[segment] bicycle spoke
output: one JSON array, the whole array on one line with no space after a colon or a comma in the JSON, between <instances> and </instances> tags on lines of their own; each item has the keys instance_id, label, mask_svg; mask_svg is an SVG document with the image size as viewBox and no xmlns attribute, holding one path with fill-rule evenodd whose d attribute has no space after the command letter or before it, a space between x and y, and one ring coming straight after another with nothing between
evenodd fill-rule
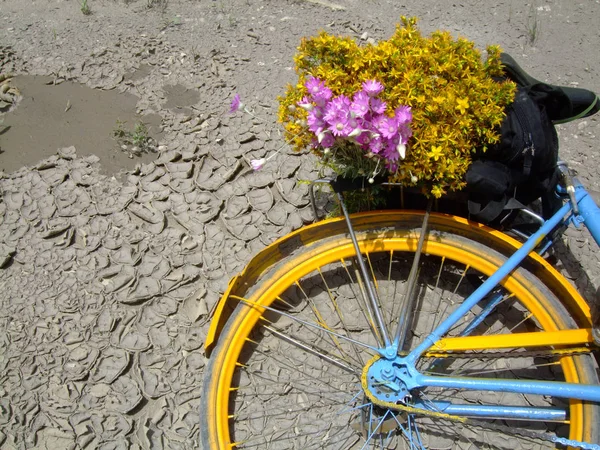
<instances>
[{"instance_id":1,"label":"bicycle spoke","mask_svg":"<svg viewBox=\"0 0 600 450\"><path fill-rule=\"evenodd\" d=\"M277 433L272 433L278 437L271 439L266 439L264 434L253 440L246 440L238 447L243 448L254 446L260 443L268 442L270 443L287 441L309 436L315 438L315 441L321 445L326 442L330 444L340 442L356 441L357 437L352 435L345 437L339 435L348 434L348 428L347 424L333 425L327 417L328 416L332 418L339 416L344 410L348 410L349 404L346 402L335 402L329 401L325 404L321 405L312 404L302 408L290 408L288 402L284 400L283 405L279 408L281 413L273 413L273 405L269 406L269 414L257 415L247 418L245 420L253 420L267 417L270 418L291 414L295 418L294 425L289 432L292 435ZM316 422L304 422L300 413L310 411L313 413L318 412L319 408L330 410L327 416L323 416L319 414L320 420ZM313 423L318 423L325 424L325 427L318 428L306 433L299 433L294 430L298 427L305 426ZM352 420L351 417L359 414L358 410L353 408L349 411L352 413L347 420ZM340 441L333 441L330 432L332 430L338 429L338 432L334 433L333 438L340 436ZM339 405L339 409L331 411L331 405ZM349 402L354 402L358 395L355 395ZM305 446L302 448L314 448L309 446ZM241 416L240 421L245 419ZM324 437L318 437L324 435Z\"/></svg>"},{"instance_id":2,"label":"bicycle spoke","mask_svg":"<svg viewBox=\"0 0 600 450\"><path fill-rule=\"evenodd\" d=\"M469 309L461 307L474 290L492 276L486 258L456 258L460 255L435 246L444 239L428 236L414 278L414 304L405 312L411 325L406 336L406 351L396 358L387 356L380 350L383 340L375 309L383 317L386 329L396 331L401 300L407 296L407 281L419 232L402 233L392 245L361 246L364 271L349 247L296 276L280 290L274 290L266 302L258 296L236 297L255 322L238 322L245 344L239 355L229 389L230 406L227 415L237 447L279 449L415 449L518 448L521 443L534 450L552 444L552 437L570 437L572 408L568 402L554 397L554 391L540 389L534 380L565 380L564 361L574 359L563 355L559 351L579 351L589 340L588 331L552 326L545 314L548 305L535 306L539 297L529 284L516 285L511 274ZM422 373L417 379L431 385L402 391L403 377L384 378L388 366L400 371L410 348L421 352L414 367ZM502 392L515 380L522 380L534 387L519 390L524 393ZM441 323L446 332L434 342L428 336ZM389 401L386 389L398 389L401 394ZM484 378L487 390L471 388ZM375 299L368 300L368 285L376 291ZM460 415L466 423L455 423L452 414ZM543 438L529 439L539 430L546 434ZM517 430L534 431L518 436ZM546 396L526 392L547 392ZM590 390L581 395L596 395ZM553 354L546 349L559 349Z\"/></svg>"},{"instance_id":3,"label":"bicycle spoke","mask_svg":"<svg viewBox=\"0 0 600 450\"><path fill-rule=\"evenodd\" d=\"M347 338L351 334L347 325L346 325L344 317L342 312L337 301L330 288L320 267L318 271L322 281L327 291L328 296L333 306L337 316L339 319L343 329L345 331ZM364 361L357 346L353 343L351 343L354 352L358 362L361 367L364 365Z\"/></svg>"},{"instance_id":4,"label":"bicycle spoke","mask_svg":"<svg viewBox=\"0 0 600 450\"><path fill-rule=\"evenodd\" d=\"M314 315L317 320L317 325L318 325L331 332L332 327L328 325L326 321L316 305L312 300L306 293L299 282L296 282L296 286L300 289L306 301L309 305ZM328 336L332 341L334 345L341 353L345 354L345 351L341 347L339 340L334 335L328 334ZM342 359L347 361L344 357Z\"/></svg>"},{"instance_id":5,"label":"bicycle spoke","mask_svg":"<svg viewBox=\"0 0 600 450\"><path fill-rule=\"evenodd\" d=\"M285 356L283 353L281 354L282 358L278 358L273 356L273 352L270 352L268 356L272 362L276 363L280 369L282 367L288 369L290 373L295 374L301 374L305 375L309 378L314 381L321 381L329 385L326 380L330 381L334 379L316 377L300 369L300 367L296 364L294 364L294 361L286 362L284 358ZM339 373L335 375L335 380L343 379L343 375L348 376L348 378L357 382L357 377L354 373L350 373L346 372L345 374L339 374ZM322 367L313 366L308 364L304 362L303 366L308 366L308 368L317 371L321 371ZM264 353L257 349L255 350L258 354L262 354L267 356L267 353ZM245 370L249 368L248 366L244 366Z\"/></svg>"},{"instance_id":6,"label":"bicycle spoke","mask_svg":"<svg viewBox=\"0 0 600 450\"><path fill-rule=\"evenodd\" d=\"M337 350L341 350L347 357L340 356L340 359L348 363L351 363L350 359L352 359L341 347L339 341L333 336L329 336L332 340L331 342L325 341L336 348ZM315 328L319 328L322 325L316 322L311 322L315 327L307 327L307 332L322 340L322 338L315 330ZM293 311L294 307L288 302L280 297L278 297L276 302L280 302L289 307L289 311ZM327 357L324 355L331 353L322 348L321 350L323 357ZM352 360L359 368L362 364L356 360ZM273 329L274 334L276 331L283 338L285 335L280 332ZM317 348L313 348L309 350L318 353ZM299 346L305 345L298 341L296 341ZM325 327L324 329L327 331L331 331L330 328ZM286 337L290 340L294 340L290 337ZM268 321L263 316L263 320ZM347 340L348 338L347 334L346 336ZM356 346L353 344L354 348Z\"/></svg>"},{"instance_id":7,"label":"bicycle spoke","mask_svg":"<svg viewBox=\"0 0 600 450\"><path fill-rule=\"evenodd\" d=\"M399 308L402 298L398 296L399 291L397 283L392 283L393 265L394 260L393 258L394 252L393 250L389 252L389 261L387 261L386 282L386 290L384 294L383 293L383 298L390 299L397 299L398 301L391 302L388 322L392 330L397 324L398 313L396 309L396 305Z\"/></svg>"},{"instance_id":8,"label":"bicycle spoke","mask_svg":"<svg viewBox=\"0 0 600 450\"><path fill-rule=\"evenodd\" d=\"M441 291L437 297L434 304L433 309L435 312L434 318L431 324L431 327L427 330L427 334L431 333L439 323L439 316L445 312L440 311L441 302L442 302L443 291ZM445 256L441 258L439 268L437 275L435 279L435 286L434 290L438 289L443 271L446 258Z\"/></svg>"},{"instance_id":9,"label":"bicycle spoke","mask_svg":"<svg viewBox=\"0 0 600 450\"><path fill-rule=\"evenodd\" d=\"M339 337L339 338L356 344L362 347L370 350L376 353L378 349L369 345L363 343L359 341L346 337L340 334L326 329L316 324L311 323L300 319L277 309L269 307L262 305L258 305L246 299L238 297L237 299L251 306L255 306L259 308L274 312L281 315L291 319L299 323L308 327L314 328L333 335ZM262 316L261 319L265 319Z\"/></svg>"},{"instance_id":10,"label":"bicycle spoke","mask_svg":"<svg viewBox=\"0 0 600 450\"><path fill-rule=\"evenodd\" d=\"M363 316L368 324L375 339L379 347L383 346L383 339L375 322L372 309L369 304L366 290L358 269L354 268L355 279L351 274L345 261L341 260L351 285L361 294L359 295L354 294L353 297L356 301Z\"/></svg>"}]
</instances>

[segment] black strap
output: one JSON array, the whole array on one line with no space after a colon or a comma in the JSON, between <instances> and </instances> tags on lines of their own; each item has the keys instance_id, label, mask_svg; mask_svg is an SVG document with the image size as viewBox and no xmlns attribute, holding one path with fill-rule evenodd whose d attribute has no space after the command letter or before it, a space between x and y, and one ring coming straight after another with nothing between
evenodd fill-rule
<instances>
[{"instance_id":1,"label":"black strap","mask_svg":"<svg viewBox=\"0 0 600 450\"><path fill-rule=\"evenodd\" d=\"M509 198L505 206L504 205L504 210L526 209L526 206L513 197L512 197L510 198Z\"/></svg>"},{"instance_id":2,"label":"black strap","mask_svg":"<svg viewBox=\"0 0 600 450\"><path fill-rule=\"evenodd\" d=\"M500 200L494 200L488 201L485 205L479 202L472 200L468 200L468 209L470 214L477 220L485 223L489 223L496 219L502 212L507 201L506 196L505 196Z\"/></svg>"},{"instance_id":3,"label":"black strap","mask_svg":"<svg viewBox=\"0 0 600 450\"><path fill-rule=\"evenodd\" d=\"M529 177L531 173L534 157L535 148L532 143L531 146L524 149L523 170L523 175L525 179ZM532 142L531 138L531 134L529 132L529 142Z\"/></svg>"},{"instance_id":4,"label":"black strap","mask_svg":"<svg viewBox=\"0 0 600 450\"><path fill-rule=\"evenodd\" d=\"M524 205L513 197L508 198L507 196L503 196L501 199L488 201L484 206L483 204L472 200L468 200L468 209L470 214L474 216L477 220L487 223L490 223L499 217L503 211L511 211L517 209L524 209L526 205Z\"/></svg>"},{"instance_id":5,"label":"black strap","mask_svg":"<svg viewBox=\"0 0 600 450\"><path fill-rule=\"evenodd\" d=\"M520 90L517 95L521 97L522 101L515 101L513 105L514 112L523 132L522 142L523 146L522 154L523 158L523 174L525 178L529 177L532 167L535 149L535 145L531 131L534 127L530 120L527 107L537 108L537 105L534 106L530 98L527 90Z\"/></svg>"}]
</instances>

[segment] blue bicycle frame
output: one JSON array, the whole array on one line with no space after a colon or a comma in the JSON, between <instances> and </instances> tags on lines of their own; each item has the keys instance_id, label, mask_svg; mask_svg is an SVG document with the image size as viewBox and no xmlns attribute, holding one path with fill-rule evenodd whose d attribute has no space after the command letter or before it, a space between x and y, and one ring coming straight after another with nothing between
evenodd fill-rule
<instances>
[{"instance_id":1,"label":"blue bicycle frame","mask_svg":"<svg viewBox=\"0 0 600 450\"><path fill-rule=\"evenodd\" d=\"M436 376L427 375L419 372L416 367L416 362L426 352L477 304L483 300L504 278L517 268L548 234L558 226L572 223L576 225L585 224L596 241L600 244L600 209L586 190L576 179L570 189L570 199L549 219L493 274L468 297L455 311L442 322L414 349L407 356L399 356L398 351L401 346L397 339L392 341L386 338L384 347L378 350L382 358L382 362L376 370L379 378L388 376L393 371L400 371L404 392L423 387L439 387L454 389L503 392L538 395L548 395L588 401L600 402L600 385L585 385L565 382L510 380L468 377ZM420 406L452 414L489 418L543 420L563 420L567 417L564 409L554 408L498 406L453 404L449 402L432 402Z\"/></svg>"}]
</instances>

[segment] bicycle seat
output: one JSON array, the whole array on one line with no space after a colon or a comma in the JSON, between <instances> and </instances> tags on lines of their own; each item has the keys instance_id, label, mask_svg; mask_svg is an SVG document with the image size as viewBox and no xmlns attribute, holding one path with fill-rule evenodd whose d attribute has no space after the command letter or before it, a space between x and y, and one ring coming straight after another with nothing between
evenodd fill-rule
<instances>
[{"instance_id":1,"label":"bicycle seat","mask_svg":"<svg viewBox=\"0 0 600 450\"><path fill-rule=\"evenodd\" d=\"M548 114L554 124L564 123L590 116L600 111L600 101L595 93L586 89L553 85L539 81L530 75L523 69L518 64L508 53L501 53L501 60L507 77L519 85L526 86L535 86L550 94L554 103L552 106L547 108Z\"/></svg>"}]
</instances>

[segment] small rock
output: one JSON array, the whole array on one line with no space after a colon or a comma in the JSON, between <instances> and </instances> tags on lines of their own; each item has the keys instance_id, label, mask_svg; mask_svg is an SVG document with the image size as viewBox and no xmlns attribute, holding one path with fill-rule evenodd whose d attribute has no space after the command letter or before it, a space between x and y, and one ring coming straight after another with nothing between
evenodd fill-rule
<instances>
[{"instance_id":1,"label":"small rock","mask_svg":"<svg viewBox=\"0 0 600 450\"><path fill-rule=\"evenodd\" d=\"M58 150L58 155L62 158L66 160L72 160L77 157L76 152L76 148L73 146L68 147L62 148Z\"/></svg>"}]
</instances>

